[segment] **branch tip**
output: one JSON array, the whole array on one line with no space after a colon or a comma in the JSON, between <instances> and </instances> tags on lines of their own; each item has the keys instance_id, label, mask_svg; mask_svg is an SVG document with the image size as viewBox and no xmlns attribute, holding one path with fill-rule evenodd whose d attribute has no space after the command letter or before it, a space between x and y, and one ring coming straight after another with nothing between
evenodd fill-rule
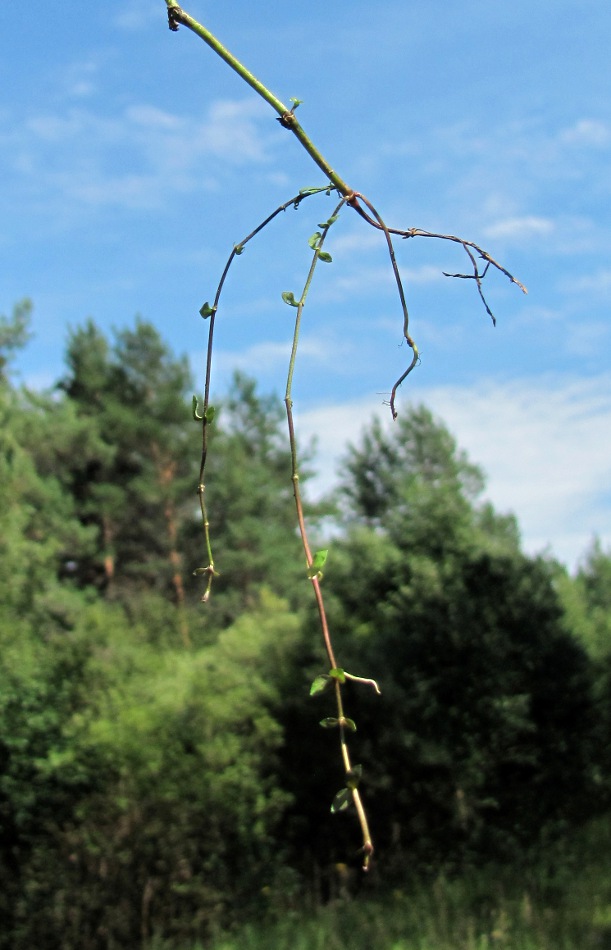
<instances>
[{"instance_id":1,"label":"branch tip","mask_svg":"<svg viewBox=\"0 0 611 950\"><path fill-rule=\"evenodd\" d=\"M168 26L171 31L176 32L178 31L180 22L182 22L183 12L181 8L176 4L168 4L167 14L168 18Z\"/></svg>"}]
</instances>

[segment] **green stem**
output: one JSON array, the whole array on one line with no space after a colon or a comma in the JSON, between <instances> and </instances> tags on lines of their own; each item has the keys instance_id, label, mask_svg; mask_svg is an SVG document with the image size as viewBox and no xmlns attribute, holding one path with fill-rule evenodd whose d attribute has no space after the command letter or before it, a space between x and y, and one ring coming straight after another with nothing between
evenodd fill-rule
<instances>
[{"instance_id":1,"label":"green stem","mask_svg":"<svg viewBox=\"0 0 611 950\"><path fill-rule=\"evenodd\" d=\"M203 25L189 15L173 0L166 0L171 28L176 29L179 22L198 36L222 59L262 98L271 106L278 115L281 125L292 132L313 160L333 185L344 197L350 198L354 192L332 168L295 118L294 110L289 108L280 100L251 72Z\"/></svg>"},{"instance_id":2,"label":"green stem","mask_svg":"<svg viewBox=\"0 0 611 950\"><path fill-rule=\"evenodd\" d=\"M304 550L307 567L311 568L313 560L306 529L299 483L297 449L292 408L292 385L303 310L318 261L320 252L331 224L327 223L315 248L313 257L297 309L287 380L285 399L292 464L292 478L295 503L300 534ZM326 651L331 669L337 669L337 662L334 653L319 578L315 573L310 579L313 587ZM374 850L366 813L358 788L353 788L352 795L362 834L363 870L367 871ZM352 768L346 733L341 683L336 678L334 685L335 697L340 733L340 747L343 764L346 775L351 774ZM330 221L334 221L343 205L349 199L344 196L333 212Z\"/></svg>"},{"instance_id":3,"label":"green stem","mask_svg":"<svg viewBox=\"0 0 611 950\"><path fill-rule=\"evenodd\" d=\"M198 487L198 491L205 542L208 558L208 565L206 569L207 583L201 602L208 602L214 577L219 575L215 569L211 546L210 528L205 499L205 472L208 449L208 433L209 425L208 410L210 403L210 391L215 321L224 284L235 257L241 254L246 244L270 223L277 216L291 206L297 209L302 201L314 194L326 191L326 188L318 188L299 193L281 205L238 244L233 247L225 266L218 285L213 304L209 313L209 326L206 359L205 386L203 406L201 416L197 410L197 401L194 396L194 419L202 421L202 446Z\"/></svg>"}]
</instances>

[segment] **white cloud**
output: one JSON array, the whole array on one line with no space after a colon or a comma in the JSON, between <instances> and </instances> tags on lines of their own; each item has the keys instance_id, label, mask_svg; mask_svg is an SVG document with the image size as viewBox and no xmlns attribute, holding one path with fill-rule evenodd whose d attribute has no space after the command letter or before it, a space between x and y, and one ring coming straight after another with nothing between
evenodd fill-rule
<instances>
[{"instance_id":1,"label":"white cloud","mask_svg":"<svg viewBox=\"0 0 611 950\"><path fill-rule=\"evenodd\" d=\"M259 376L279 372L281 380L287 370L291 349L291 338L284 341L265 341L254 344L241 350L216 349L214 357L215 375L221 378L217 385L222 389L224 380L228 379L234 370L240 370L252 375ZM320 365L326 365L333 362L333 349L322 339L303 336L299 344L299 361L313 361ZM206 357L202 353L192 354L193 364L202 365Z\"/></svg>"},{"instance_id":2,"label":"white cloud","mask_svg":"<svg viewBox=\"0 0 611 950\"><path fill-rule=\"evenodd\" d=\"M336 237L335 229L330 232L329 239L336 253L351 253L361 251L368 251L374 248L383 246L384 236L372 227L366 227L364 223L361 230L342 234Z\"/></svg>"},{"instance_id":3,"label":"white cloud","mask_svg":"<svg viewBox=\"0 0 611 950\"><path fill-rule=\"evenodd\" d=\"M607 296L611 291L611 269L601 268L594 273L586 274L563 281L563 289L568 292L580 294L590 294Z\"/></svg>"},{"instance_id":4,"label":"white cloud","mask_svg":"<svg viewBox=\"0 0 611 950\"><path fill-rule=\"evenodd\" d=\"M0 135L5 146L4 160L0 160L15 186L36 199L37 214L42 208L57 216L58 206L67 214L71 205L154 207L170 193L212 187L228 168L249 164L263 165L269 162L270 133L263 130L262 121L266 114L264 104L249 99L214 101L203 116L184 115L165 111L145 103L132 104L121 113L109 116L81 107L32 115L16 124L4 115Z\"/></svg>"},{"instance_id":5,"label":"white cloud","mask_svg":"<svg viewBox=\"0 0 611 950\"><path fill-rule=\"evenodd\" d=\"M168 15L161 4L151 4L150 0L124 0L115 14L113 19L116 26L122 29L132 31L145 28L151 24L161 24Z\"/></svg>"},{"instance_id":6,"label":"white cloud","mask_svg":"<svg viewBox=\"0 0 611 950\"><path fill-rule=\"evenodd\" d=\"M526 240L532 237L539 237L548 235L553 232L555 228L554 224L550 219L533 215L527 215L502 219L484 229L485 237L496 238Z\"/></svg>"},{"instance_id":7,"label":"white cloud","mask_svg":"<svg viewBox=\"0 0 611 950\"><path fill-rule=\"evenodd\" d=\"M324 288L318 291L320 300L331 301L345 298L350 295L355 299L359 293L371 294L376 290L380 291L385 290L394 292L396 288L396 282L390 261L378 266L365 266L342 272L334 272L332 277ZM416 267L400 267L401 278L405 288L415 285L426 285L445 281L441 268L430 265L421 265Z\"/></svg>"},{"instance_id":8,"label":"white cloud","mask_svg":"<svg viewBox=\"0 0 611 950\"><path fill-rule=\"evenodd\" d=\"M569 128L564 130L559 137L561 142L573 145L599 147L603 147L611 143L611 124L604 121L593 119L582 119Z\"/></svg>"},{"instance_id":9,"label":"white cloud","mask_svg":"<svg viewBox=\"0 0 611 950\"><path fill-rule=\"evenodd\" d=\"M291 347L290 340L277 342L268 341L255 344L243 351L218 350L215 355L215 364L218 370L222 374L230 372L236 369L252 373L267 373L279 367L287 365Z\"/></svg>"},{"instance_id":10,"label":"white cloud","mask_svg":"<svg viewBox=\"0 0 611 950\"><path fill-rule=\"evenodd\" d=\"M435 388L419 393L419 397L444 421L473 461L482 466L487 476L487 496L499 511L513 511L519 519L525 549L533 554L549 547L554 555L573 567L595 533L608 545L611 541L611 453L608 446L611 429L611 378L606 376L591 380L577 381L539 378L500 383L493 380L470 388L456 386ZM335 468L348 443L357 441L364 426L376 411L391 426L388 411L371 401L361 400L352 403L320 408L298 415L298 432L304 439L318 438L317 465L318 475L312 484L312 493L319 494L338 482ZM410 411L404 402L399 411Z\"/></svg>"}]
</instances>

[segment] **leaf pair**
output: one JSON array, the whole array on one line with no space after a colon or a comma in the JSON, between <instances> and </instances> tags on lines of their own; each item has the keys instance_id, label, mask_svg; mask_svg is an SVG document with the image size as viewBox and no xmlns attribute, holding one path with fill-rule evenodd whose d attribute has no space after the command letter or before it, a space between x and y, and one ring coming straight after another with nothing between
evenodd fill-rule
<instances>
[{"instance_id":1,"label":"leaf pair","mask_svg":"<svg viewBox=\"0 0 611 950\"><path fill-rule=\"evenodd\" d=\"M346 677L344 670L338 668L336 669L331 669L328 674L322 674L316 677L310 688L310 696L316 695L322 692L326 689L330 682L336 680L343 684L345 683Z\"/></svg>"},{"instance_id":2,"label":"leaf pair","mask_svg":"<svg viewBox=\"0 0 611 950\"><path fill-rule=\"evenodd\" d=\"M357 731L356 723L350 718L342 716L341 718L331 717L326 717L320 721L320 725L324 728L331 728L340 727L346 728L353 732Z\"/></svg>"},{"instance_id":3,"label":"leaf pair","mask_svg":"<svg viewBox=\"0 0 611 950\"><path fill-rule=\"evenodd\" d=\"M328 252L319 250L319 248L322 236L321 232L317 231L310 238L308 242L309 246L316 252L319 260L328 263L332 262L332 257Z\"/></svg>"},{"instance_id":4,"label":"leaf pair","mask_svg":"<svg viewBox=\"0 0 611 950\"><path fill-rule=\"evenodd\" d=\"M198 413L198 399L196 395L193 395L192 400L192 413L194 421L201 421L205 418L208 423L212 423L216 411L214 406L209 406L205 409L203 414Z\"/></svg>"},{"instance_id":5,"label":"leaf pair","mask_svg":"<svg viewBox=\"0 0 611 950\"><path fill-rule=\"evenodd\" d=\"M331 813L337 813L344 810L349 807L353 800L353 792L358 786L362 777L362 765L355 765L346 775L346 787L340 790L335 796L332 803L331 808Z\"/></svg>"}]
</instances>

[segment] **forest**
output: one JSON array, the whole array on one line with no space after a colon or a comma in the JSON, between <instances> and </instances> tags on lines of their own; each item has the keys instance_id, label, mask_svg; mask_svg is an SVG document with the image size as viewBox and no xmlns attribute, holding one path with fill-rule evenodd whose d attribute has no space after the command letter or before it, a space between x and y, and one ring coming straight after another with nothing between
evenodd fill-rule
<instances>
[{"instance_id":1,"label":"forest","mask_svg":"<svg viewBox=\"0 0 611 950\"><path fill-rule=\"evenodd\" d=\"M611 947L611 880L588 871L611 838L611 554L594 538L574 576L551 558L526 555L514 516L499 513L484 499L485 475L425 406L412 405L389 429L374 420L345 455L337 491L306 506L311 531L330 549L323 582L337 652L354 675L376 678L382 695L346 682L347 701L358 729L353 741L376 846L372 871L360 873L354 813L329 809L343 780L335 735L318 724L332 710L328 694L310 696L310 684L327 670L295 519L282 400L239 372L217 407L211 433L207 480L210 527L219 574L207 604L197 570L206 559L197 494L200 435L190 408L194 386L187 358L173 353L146 319L106 336L92 319L69 331L63 377L46 392L15 383L11 361L30 335L30 304L25 300L0 322L0 553L0 949L5 950L231 947L361 947L356 939L340 938L332 913L376 948ZM539 927L539 943L511 942L503 910L515 896L525 925ZM426 936L414 909L426 907L446 936ZM315 918L329 929L324 942L307 929ZM274 927L285 928L291 941L269 943ZM571 924L565 917L567 894L574 902ZM258 941L256 927L267 926L268 941ZM407 942L411 926L422 942Z\"/></svg>"}]
</instances>

